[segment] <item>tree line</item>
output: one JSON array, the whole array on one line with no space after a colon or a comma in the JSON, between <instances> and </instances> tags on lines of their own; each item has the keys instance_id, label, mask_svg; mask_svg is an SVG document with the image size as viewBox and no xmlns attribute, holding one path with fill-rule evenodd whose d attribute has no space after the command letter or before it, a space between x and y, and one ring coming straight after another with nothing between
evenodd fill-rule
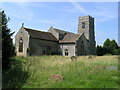
<instances>
[{"instance_id":1,"label":"tree line","mask_svg":"<svg viewBox=\"0 0 120 90\"><path fill-rule=\"evenodd\" d=\"M107 54L116 55L120 55L120 48L117 43L114 39L112 40L111 41L108 37L105 42L104 41L103 46L99 45L97 45L96 50L97 55L100 56Z\"/></svg>"}]
</instances>

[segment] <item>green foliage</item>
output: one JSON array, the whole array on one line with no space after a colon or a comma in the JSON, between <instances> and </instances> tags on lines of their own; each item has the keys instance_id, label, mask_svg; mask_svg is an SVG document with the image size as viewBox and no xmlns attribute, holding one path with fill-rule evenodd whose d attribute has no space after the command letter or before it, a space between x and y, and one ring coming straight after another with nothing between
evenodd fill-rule
<instances>
[{"instance_id":1,"label":"green foliage","mask_svg":"<svg viewBox=\"0 0 120 90\"><path fill-rule=\"evenodd\" d=\"M109 38L107 38L103 45L104 47L108 47L109 49L110 43L111 42Z\"/></svg>"},{"instance_id":2,"label":"green foliage","mask_svg":"<svg viewBox=\"0 0 120 90\"><path fill-rule=\"evenodd\" d=\"M112 50L117 49L118 49L118 45L116 41L115 40L111 40L110 48L112 48Z\"/></svg>"},{"instance_id":3,"label":"green foliage","mask_svg":"<svg viewBox=\"0 0 120 90\"><path fill-rule=\"evenodd\" d=\"M1 24L2 30L2 63L3 69L6 69L10 67L11 58L10 60L10 58L15 55L15 48L14 48L11 36L15 33L13 31L11 34L11 30L7 27L7 23L9 22L10 18L7 18L5 13L3 12L5 11L0 12L2 13L2 26Z\"/></svg>"},{"instance_id":4,"label":"green foliage","mask_svg":"<svg viewBox=\"0 0 120 90\"><path fill-rule=\"evenodd\" d=\"M98 45L96 48L97 52L96 50L98 56L100 56L110 53L108 54L116 55L120 55L118 45L116 41L115 40L111 40L108 38L107 38L103 45L103 47Z\"/></svg>"},{"instance_id":5,"label":"green foliage","mask_svg":"<svg viewBox=\"0 0 120 90\"><path fill-rule=\"evenodd\" d=\"M14 57L14 63L9 71L5 72L4 71L3 80L3 88L117 88L118 86L118 71L116 70L108 70L106 67L108 66L117 66L118 64L118 60L117 56L100 56L102 57L97 56L94 58L90 60L89 58L88 60L88 56L81 56L77 58L77 62L71 62L71 58L70 57L58 56L33 56L29 57ZM52 74L58 74L63 76L65 80L61 81L56 81L50 80L51 73ZM104 67L106 68L102 68L100 67Z\"/></svg>"},{"instance_id":6,"label":"green foliage","mask_svg":"<svg viewBox=\"0 0 120 90\"><path fill-rule=\"evenodd\" d=\"M120 47L117 48L119 49L114 49L112 53L114 55L120 55Z\"/></svg>"},{"instance_id":7,"label":"green foliage","mask_svg":"<svg viewBox=\"0 0 120 90\"><path fill-rule=\"evenodd\" d=\"M106 52L106 48L101 46L97 45L96 51L98 56L101 56L105 54Z\"/></svg>"},{"instance_id":8,"label":"green foliage","mask_svg":"<svg viewBox=\"0 0 120 90\"><path fill-rule=\"evenodd\" d=\"M110 48L111 44L111 42L109 38L107 38L103 45L103 47L107 50L103 53L110 53L111 52Z\"/></svg>"}]
</instances>

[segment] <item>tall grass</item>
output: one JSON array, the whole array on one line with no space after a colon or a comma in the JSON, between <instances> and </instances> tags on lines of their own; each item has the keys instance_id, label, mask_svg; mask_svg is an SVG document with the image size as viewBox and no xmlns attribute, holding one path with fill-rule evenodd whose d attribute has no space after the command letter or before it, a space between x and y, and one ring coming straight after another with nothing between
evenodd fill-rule
<instances>
[{"instance_id":1,"label":"tall grass","mask_svg":"<svg viewBox=\"0 0 120 90\"><path fill-rule=\"evenodd\" d=\"M92 59L88 59L88 56L81 56L77 58L77 62L71 62L71 61L70 57L60 56L54 55L56 56L40 56L22 57L14 57L15 61L10 71L6 72L3 73L3 87L12 87L31 88L118 88L118 73L120 73L116 70L110 70L105 67L110 66L118 66L118 57L116 56L97 56ZM56 81L50 80L51 73L52 74L58 74L63 76L65 80L61 81ZM10 77L9 75L10 72Z\"/></svg>"}]
</instances>

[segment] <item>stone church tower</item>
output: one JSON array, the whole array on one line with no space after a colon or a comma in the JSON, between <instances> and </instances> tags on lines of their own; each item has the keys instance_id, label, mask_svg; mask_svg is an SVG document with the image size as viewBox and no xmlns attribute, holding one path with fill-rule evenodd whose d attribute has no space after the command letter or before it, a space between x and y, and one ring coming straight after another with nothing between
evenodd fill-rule
<instances>
[{"instance_id":1,"label":"stone church tower","mask_svg":"<svg viewBox=\"0 0 120 90\"><path fill-rule=\"evenodd\" d=\"M95 50L96 45L95 47L96 44L95 39L94 24L94 18L90 16L80 16L78 22L78 34L80 34L84 33L85 36L88 40L89 41L88 46L89 50L89 54L96 54L96 48Z\"/></svg>"}]
</instances>

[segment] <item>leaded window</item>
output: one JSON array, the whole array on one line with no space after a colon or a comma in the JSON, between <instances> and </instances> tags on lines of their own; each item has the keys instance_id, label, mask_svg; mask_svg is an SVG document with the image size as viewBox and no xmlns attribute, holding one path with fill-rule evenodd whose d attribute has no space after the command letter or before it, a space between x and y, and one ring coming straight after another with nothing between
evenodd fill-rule
<instances>
[{"instance_id":1,"label":"leaded window","mask_svg":"<svg viewBox=\"0 0 120 90\"><path fill-rule=\"evenodd\" d=\"M23 41L22 36L19 41L19 52L23 52Z\"/></svg>"}]
</instances>

